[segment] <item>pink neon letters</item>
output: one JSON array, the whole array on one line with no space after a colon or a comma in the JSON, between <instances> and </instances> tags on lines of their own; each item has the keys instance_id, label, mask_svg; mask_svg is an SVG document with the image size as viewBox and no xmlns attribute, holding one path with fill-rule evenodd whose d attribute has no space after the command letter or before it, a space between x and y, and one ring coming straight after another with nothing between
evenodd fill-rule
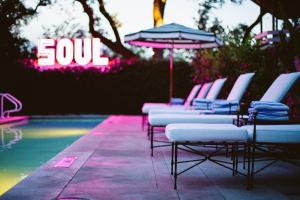
<instances>
[{"instance_id":1,"label":"pink neon letters","mask_svg":"<svg viewBox=\"0 0 300 200\"><path fill-rule=\"evenodd\" d=\"M65 38L57 41L57 42L53 39L42 39L38 41L38 65L43 66L55 65L57 61L57 63L61 65L68 65L75 61L79 65L83 66L88 64L92 61L93 65L99 66L108 64L108 58L104 57L100 57L101 55L101 43L99 38L95 38L91 39L90 38L82 39L76 39L72 40Z\"/></svg>"}]
</instances>

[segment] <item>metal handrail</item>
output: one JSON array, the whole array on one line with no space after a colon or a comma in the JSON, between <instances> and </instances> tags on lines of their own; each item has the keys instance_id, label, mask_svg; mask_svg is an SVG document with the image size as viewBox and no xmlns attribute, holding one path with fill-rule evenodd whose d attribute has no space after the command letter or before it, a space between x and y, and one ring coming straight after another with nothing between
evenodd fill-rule
<instances>
[{"instance_id":1,"label":"metal handrail","mask_svg":"<svg viewBox=\"0 0 300 200\"><path fill-rule=\"evenodd\" d=\"M10 116L10 113L17 112L18 112L22 109L22 105L21 101L20 101L12 95L8 93L0 93L0 107L1 105L0 110L1 108L0 113L0 118L5 118ZM5 110L4 105L4 100L6 99L11 102L14 106L14 108L12 109Z\"/></svg>"}]
</instances>

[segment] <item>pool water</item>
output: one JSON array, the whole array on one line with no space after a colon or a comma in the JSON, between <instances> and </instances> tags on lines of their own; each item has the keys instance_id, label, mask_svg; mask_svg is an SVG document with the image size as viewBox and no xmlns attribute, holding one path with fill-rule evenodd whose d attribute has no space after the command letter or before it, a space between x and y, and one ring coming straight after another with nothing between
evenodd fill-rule
<instances>
[{"instance_id":1,"label":"pool water","mask_svg":"<svg viewBox=\"0 0 300 200\"><path fill-rule=\"evenodd\" d=\"M64 149L105 119L104 115L97 117L64 118L38 119L31 119L16 126L0 125L0 196L27 176L37 168L49 160Z\"/></svg>"}]
</instances>

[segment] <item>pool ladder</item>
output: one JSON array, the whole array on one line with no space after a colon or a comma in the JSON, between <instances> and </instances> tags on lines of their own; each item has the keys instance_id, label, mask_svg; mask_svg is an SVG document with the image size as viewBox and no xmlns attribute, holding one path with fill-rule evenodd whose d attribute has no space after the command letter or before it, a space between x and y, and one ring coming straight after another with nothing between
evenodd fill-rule
<instances>
[{"instance_id":1,"label":"pool ladder","mask_svg":"<svg viewBox=\"0 0 300 200\"><path fill-rule=\"evenodd\" d=\"M22 108L22 103L16 98L12 95L8 93L0 93L0 119L6 118L10 117L10 114L14 112L19 112ZM14 108L8 109L5 108L5 101L7 101L11 102L14 106Z\"/></svg>"},{"instance_id":2,"label":"pool ladder","mask_svg":"<svg viewBox=\"0 0 300 200\"><path fill-rule=\"evenodd\" d=\"M1 128L0 131L0 151L5 151L3 150L8 149L12 147L12 145L16 144L17 143L21 140L22 140L22 131L21 129L11 128ZM6 135L9 134L13 136L13 139L11 139L7 141L5 139L5 135Z\"/></svg>"}]
</instances>

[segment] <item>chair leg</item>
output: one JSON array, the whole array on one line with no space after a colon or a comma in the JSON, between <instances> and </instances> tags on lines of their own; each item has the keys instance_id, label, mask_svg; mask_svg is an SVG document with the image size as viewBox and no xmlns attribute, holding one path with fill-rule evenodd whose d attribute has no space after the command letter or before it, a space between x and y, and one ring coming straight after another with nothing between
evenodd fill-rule
<instances>
[{"instance_id":1,"label":"chair leg","mask_svg":"<svg viewBox=\"0 0 300 200\"><path fill-rule=\"evenodd\" d=\"M150 130L148 125L147 127L147 137L149 141L150 139Z\"/></svg>"},{"instance_id":2,"label":"chair leg","mask_svg":"<svg viewBox=\"0 0 300 200\"><path fill-rule=\"evenodd\" d=\"M172 142L171 156L171 175L173 175L173 169L174 165L173 167L174 163L174 142Z\"/></svg>"},{"instance_id":3,"label":"chair leg","mask_svg":"<svg viewBox=\"0 0 300 200\"><path fill-rule=\"evenodd\" d=\"M142 114L142 122L141 127L142 125L142 131L144 131L144 127L145 119L145 115Z\"/></svg>"},{"instance_id":4,"label":"chair leg","mask_svg":"<svg viewBox=\"0 0 300 200\"><path fill-rule=\"evenodd\" d=\"M251 161L251 175L250 184L250 188L253 188L254 183L255 169L255 144L252 144L252 148Z\"/></svg>"},{"instance_id":5,"label":"chair leg","mask_svg":"<svg viewBox=\"0 0 300 200\"><path fill-rule=\"evenodd\" d=\"M245 143L243 151L243 169L246 169L246 164L247 150L247 146Z\"/></svg>"},{"instance_id":6,"label":"chair leg","mask_svg":"<svg viewBox=\"0 0 300 200\"><path fill-rule=\"evenodd\" d=\"M236 157L235 152L236 154L235 149L235 145L232 145L231 155L232 165L232 176L236 175L235 174L235 168L236 164L235 166Z\"/></svg>"},{"instance_id":7,"label":"chair leg","mask_svg":"<svg viewBox=\"0 0 300 200\"><path fill-rule=\"evenodd\" d=\"M150 143L151 151L151 156L153 156L153 147L154 149L153 140L153 126L150 126L150 137L151 143L150 141L151 145Z\"/></svg>"},{"instance_id":8,"label":"chair leg","mask_svg":"<svg viewBox=\"0 0 300 200\"><path fill-rule=\"evenodd\" d=\"M247 144L247 166L248 164L247 169L247 190L250 190L251 188L251 149L250 144Z\"/></svg>"},{"instance_id":9,"label":"chair leg","mask_svg":"<svg viewBox=\"0 0 300 200\"><path fill-rule=\"evenodd\" d=\"M235 169L235 175L239 174L238 173L238 165L239 157L238 159L239 153L239 146L237 143L236 148L236 159L235 166L236 164Z\"/></svg>"},{"instance_id":10,"label":"chair leg","mask_svg":"<svg viewBox=\"0 0 300 200\"><path fill-rule=\"evenodd\" d=\"M229 153L228 145L227 144L225 145L226 151L226 157L228 157Z\"/></svg>"},{"instance_id":11,"label":"chair leg","mask_svg":"<svg viewBox=\"0 0 300 200\"><path fill-rule=\"evenodd\" d=\"M150 128L151 126L147 120L147 124L146 122L147 126L147 131L148 139L150 139Z\"/></svg>"},{"instance_id":12,"label":"chair leg","mask_svg":"<svg viewBox=\"0 0 300 200\"><path fill-rule=\"evenodd\" d=\"M176 191L177 187L177 166L178 162L177 164L178 150L178 145L175 141L175 156L174 160L175 158L174 165L175 165L174 168L174 188Z\"/></svg>"}]
</instances>

